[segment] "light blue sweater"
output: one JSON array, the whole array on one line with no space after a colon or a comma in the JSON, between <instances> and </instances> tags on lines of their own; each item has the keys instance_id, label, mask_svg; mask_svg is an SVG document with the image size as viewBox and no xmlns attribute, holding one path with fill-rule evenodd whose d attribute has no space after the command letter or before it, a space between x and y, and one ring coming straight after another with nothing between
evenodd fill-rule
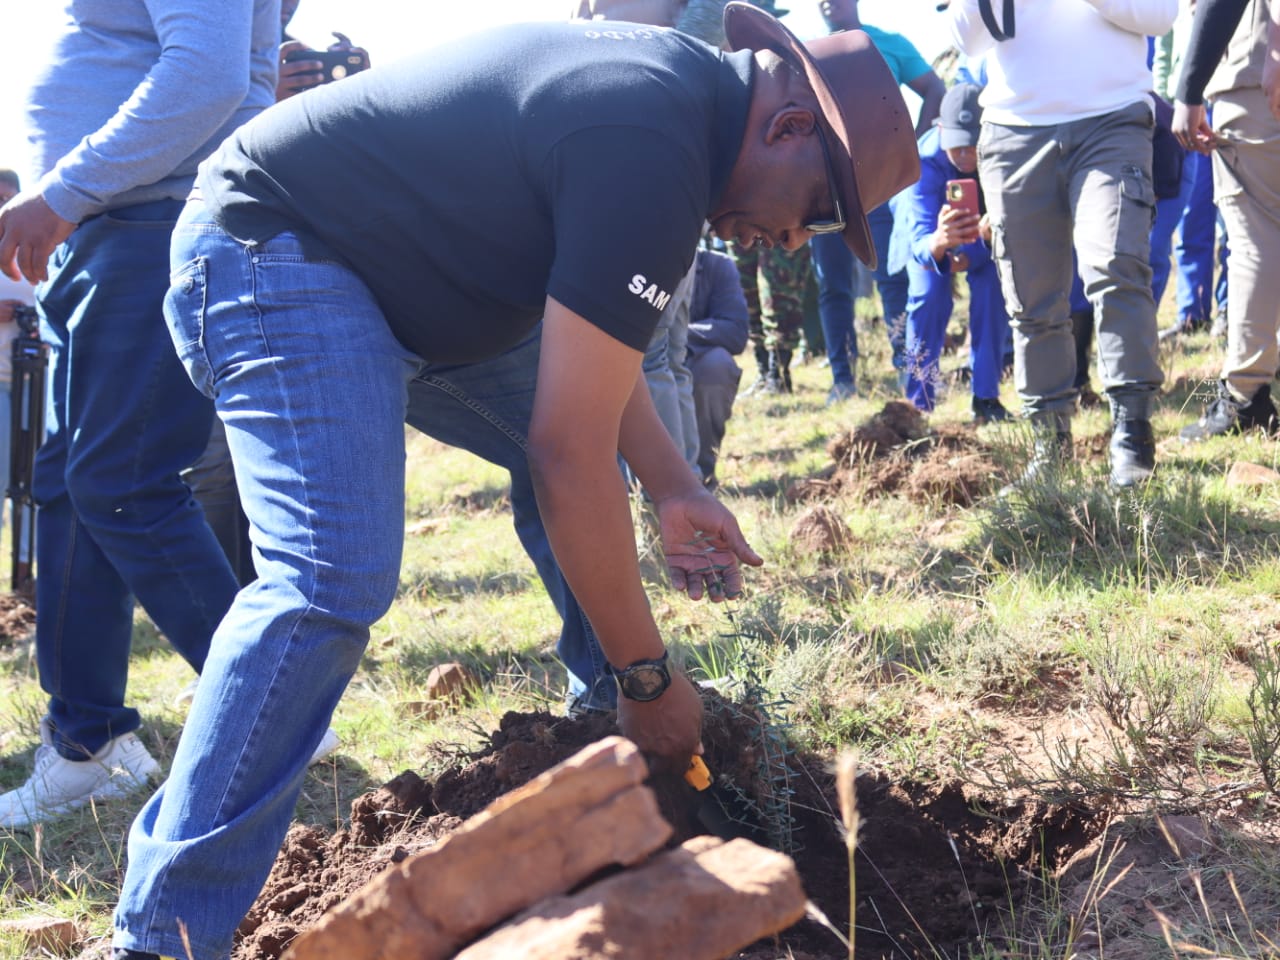
<instances>
[{"instance_id":1,"label":"light blue sweater","mask_svg":"<svg viewBox=\"0 0 1280 960\"><path fill-rule=\"evenodd\" d=\"M109 209L162 199L181 199L189 192L197 166L229 132L273 103L280 33L279 0L64 0L63 27L55 38L46 67L35 77L27 96L27 132L40 191L54 212L73 223Z\"/></svg>"}]
</instances>

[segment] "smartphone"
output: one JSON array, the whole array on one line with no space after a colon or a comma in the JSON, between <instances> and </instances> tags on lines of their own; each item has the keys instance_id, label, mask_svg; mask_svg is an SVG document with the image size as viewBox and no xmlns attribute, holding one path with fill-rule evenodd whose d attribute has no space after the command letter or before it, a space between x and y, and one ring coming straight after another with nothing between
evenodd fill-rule
<instances>
[{"instance_id":1,"label":"smartphone","mask_svg":"<svg viewBox=\"0 0 1280 960\"><path fill-rule=\"evenodd\" d=\"M322 63L320 82L325 83L342 79L347 76L364 70L369 66L366 54L361 49L347 49L345 50L298 50L289 52L284 59L289 62L304 60L313 60Z\"/></svg>"},{"instance_id":2,"label":"smartphone","mask_svg":"<svg viewBox=\"0 0 1280 960\"><path fill-rule=\"evenodd\" d=\"M947 202L952 208L961 209L974 215L979 215L978 187L977 180L970 178L946 181L946 196Z\"/></svg>"}]
</instances>

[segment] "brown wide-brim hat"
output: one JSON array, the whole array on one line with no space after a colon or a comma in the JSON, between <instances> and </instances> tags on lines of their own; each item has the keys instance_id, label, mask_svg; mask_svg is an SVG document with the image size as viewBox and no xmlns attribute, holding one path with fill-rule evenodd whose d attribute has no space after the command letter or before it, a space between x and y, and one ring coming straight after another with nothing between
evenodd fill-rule
<instances>
[{"instance_id":1,"label":"brown wide-brim hat","mask_svg":"<svg viewBox=\"0 0 1280 960\"><path fill-rule=\"evenodd\" d=\"M859 259L873 268L878 262L866 215L919 178L920 164L914 128L899 86L884 60L864 30L847 30L803 43L777 19L753 5L735 0L725 6L724 27L730 50L771 50L801 72L814 92L825 120L843 151L833 149L832 161L847 222L842 238Z\"/></svg>"}]
</instances>

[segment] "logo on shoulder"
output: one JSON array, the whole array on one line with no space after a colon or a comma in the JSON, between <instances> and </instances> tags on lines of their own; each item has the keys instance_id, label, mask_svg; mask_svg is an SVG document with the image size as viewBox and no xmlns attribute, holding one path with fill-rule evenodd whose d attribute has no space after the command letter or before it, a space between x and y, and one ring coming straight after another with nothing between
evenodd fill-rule
<instances>
[{"instance_id":1,"label":"logo on shoulder","mask_svg":"<svg viewBox=\"0 0 1280 960\"><path fill-rule=\"evenodd\" d=\"M660 311L664 309L671 297L670 293L660 290L656 284L649 283L644 275L638 273L632 277L628 287L628 291L646 301Z\"/></svg>"}]
</instances>

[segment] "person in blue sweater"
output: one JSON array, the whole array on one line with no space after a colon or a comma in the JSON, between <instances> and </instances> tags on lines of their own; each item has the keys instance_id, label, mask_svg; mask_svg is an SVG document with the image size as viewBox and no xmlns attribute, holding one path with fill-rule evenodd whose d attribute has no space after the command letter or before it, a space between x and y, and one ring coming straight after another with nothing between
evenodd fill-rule
<instances>
[{"instance_id":1,"label":"person in blue sweater","mask_svg":"<svg viewBox=\"0 0 1280 960\"><path fill-rule=\"evenodd\" d=\"M921 179L893 200L895 229L891 269L896 259L906 259L909 282L906 341L908 399L922 412L934 409L940 376L939 359L953 307L952 274L966 271L970 292L970 343L974 420L979 423L1004 420L1009 416L998 397L1003 354L1008 325L998 276L987 244L979 237L981 216L950 206L945 195L948 180L976 178L978 137L981 119L980 86L964 83L953 86L942 100L939 122L919 139Z\"/></svg>"},{"instance_id":2,"label":"person in blue sweater","mask_svg":"<svg viewBox=\"0 0 1280 960\"><path fill-rule=\"evenodd\" d=\"M142 788L160 767L135 733L142 720L125 699L135 600L197 673L203 669L214 630L229 608L239 585L200 509L178 474L198 457L210 435L214 404L196 390L179 361L161 311L169 285L169 240L199 164L231 131L273 103L280 0L240 0L220 5L188 0L78 0L69 7L42 70L31 80L26 113L37 179L0 212L0 272L36 283L42 338L51 345L49 434L35 462L33 489L37 503L36 653L41 685L50 697L30 780L0 797L0 830L12 830L89 803Z\"/></svg>"}]
</instances>

